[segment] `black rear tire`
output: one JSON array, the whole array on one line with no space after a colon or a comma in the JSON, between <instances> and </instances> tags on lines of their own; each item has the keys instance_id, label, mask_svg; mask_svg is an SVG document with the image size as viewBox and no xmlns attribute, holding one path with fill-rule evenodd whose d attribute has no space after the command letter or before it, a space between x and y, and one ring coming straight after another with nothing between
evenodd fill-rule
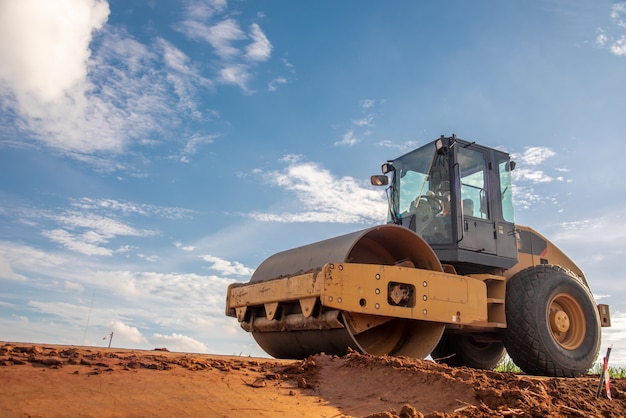
<instances>
[{"instance_id":1,"label":"black rear tire","mask_svg":"<svg viewBox=\"0 0 626 418\"><path fill-rule=\"evenodd\" d=\"M463 366L478 369L492 370L501 362L505 355L505 350L502 342L481 342L470 335L454 334L443 333L444 334L437 346L431 355L436 362L445 364L456 367Z\"/></svg>"},{"instance_id":2,"label":"black rear tire","mask_svg":"<svg viewBox=\"0 0 626 418\"><path fill-rule=\"evenodd\" d=\"M528 374L562 377L575 377L586 373L592 366L599 352L601 337L600 319L595 302L588 288L579 281L570 271L559 266L543 265L528 268L519 272L508 280L506 291L506 315L507 325L504 344L509 355L515 364Z\"/></svg>"}]
</instances>

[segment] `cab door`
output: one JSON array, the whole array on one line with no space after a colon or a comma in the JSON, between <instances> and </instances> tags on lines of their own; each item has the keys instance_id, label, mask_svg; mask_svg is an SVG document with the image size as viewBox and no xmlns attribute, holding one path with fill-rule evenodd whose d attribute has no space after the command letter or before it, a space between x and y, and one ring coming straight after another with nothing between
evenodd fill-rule
<instances>
[{"instance_id":1,"label":"cab door","mask_svg":"<svg viewBox=\"0 0 626 418\"><path fill-rule=\"evenodd\" d=\"M491 189L489 183L490 179L488 168L487 152L470 144L466 146L460 145L457 154L457 173L459 177L460 197L459 205L460 215L459 248L487 254L497 254L496 244L495 223L493 219L489 193Z\"/></svg>"}]
</instances>

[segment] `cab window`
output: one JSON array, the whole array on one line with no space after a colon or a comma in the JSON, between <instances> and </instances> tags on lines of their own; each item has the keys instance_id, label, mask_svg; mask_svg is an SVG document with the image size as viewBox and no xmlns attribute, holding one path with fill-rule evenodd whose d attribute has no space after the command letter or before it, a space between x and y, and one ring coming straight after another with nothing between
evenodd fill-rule
<instances>
[{"instance_id":1,"label":"cab window","mask_svg":"<svg viewBox=\"0 0 626 418\"><path fill-rule=\"evenodd\" d=\"M460 172L461 200L461 207L464 215L481 219L490 219L488 200L486 190L486 164L483 152L461 147L458 152L458 159Z\"/></svg>"}]
</instances>

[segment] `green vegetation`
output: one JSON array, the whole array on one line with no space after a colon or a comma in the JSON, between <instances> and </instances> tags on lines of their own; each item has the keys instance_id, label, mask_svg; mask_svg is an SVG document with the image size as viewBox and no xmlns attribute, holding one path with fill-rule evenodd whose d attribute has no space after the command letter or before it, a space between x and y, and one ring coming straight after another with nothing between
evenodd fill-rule
<instances>
[{"instance_id":1,"label":"green vegetation","mask_svg":"<svg viewBox=\"0 0 626 418\"><path fill-rule=\"evenodd\" d=\"M508 356L496 367L495 371L501 372L522 373L522 371ZM626 367L610 367L608 368L611 379L622 379L626 378ZM589 375L599 375L602 371L602 363L596 363L588 372Z\"/></svg>"},{"instance_id":2,"label":"green vegetation","mask_svg":"<svg viewBox=\"0 0 626 418\"><path fill-rule=\"evenodd\" d=\"M522 373L522 371L507 355L498 365L495 370L499 372L501 372Z\"/></svg>"},{"instance_id":3,"label":"green vegetation","mask_svg":"<svg viewBox=\"0 0 626 418\"><path fill-rule=\"evenodd\" d=\"M609 371L609 375L611 379L621 379L626 378L626 368L622 367L613 367L609 366L608 371ZM603 367L601 363L596 363L590 370L587 374L594 375L599 375L602 371Z\"/></svg>"}]
</instances>

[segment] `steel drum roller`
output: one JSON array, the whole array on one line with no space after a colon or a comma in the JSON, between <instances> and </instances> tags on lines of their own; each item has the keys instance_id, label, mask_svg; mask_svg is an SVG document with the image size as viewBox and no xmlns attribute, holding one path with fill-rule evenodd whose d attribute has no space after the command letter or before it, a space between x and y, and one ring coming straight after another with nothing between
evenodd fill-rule
<instances>
[{"instance_id":1,"label":"steel drum roller","mask_svg":"<svg viewBox=\"0 0 626 418\"><path fill-rule=\"evenodd\" d=\"M417 358L423 358L430 354L442 335L445 325L440 323L389 317L384 318L346 312L340 312L337 319L343 323L344 328L266 332L252 331L253 336L259 345L269 354L278 358L302 358L321 352L328 354L344 355L349 348L359 352L377 355L401 355ZM249 283L261 282L301 274L319 269L327 263L354 263L388 265L398 265L438 271L442 271L442 266L430 246L412 231L396 225L382 225L277 253L265 260L256 270ZM377 324L371 328L372 320Z\"/></svg>"}]
</instances>

